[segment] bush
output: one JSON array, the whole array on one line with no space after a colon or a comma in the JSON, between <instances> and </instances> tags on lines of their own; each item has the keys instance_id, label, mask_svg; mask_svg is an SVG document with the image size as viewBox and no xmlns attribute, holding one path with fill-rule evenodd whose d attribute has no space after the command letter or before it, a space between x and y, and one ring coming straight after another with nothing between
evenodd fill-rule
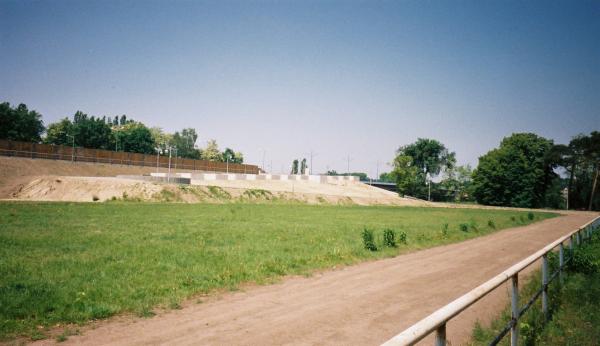
<instances>
[{"instance_id":1,"label":"bush","mask_svg":"<svg viewBox=\"0 0 600 346\"><path fill-rule=\"evenodd\" d=\"M99 197L95 195L93 195L92 198L93 201L98 201L99 199Z\"/></svg>"},{"instance_id":2,"label":"bush","mask_svg":"<svg viewBox=\"0 0 600 346\"><path fill-rule=\"evenodd\" d=\"M399 235L399 242L403 244L407 244L407 236L405 232L400 232Z\"/></svg>"},{"instance_id":3,"label":"bush","mask_svg":"<svg viewBox=\"0 0 600 346\"><path fill-rule=\"evenodd\" d=\"M449 224L448 223L444 223L442 226L442 235L443 237L447 237L448 233Z\"/></svg>"},{"instance_id":4,"label":"bush","mask_svg":"<svg viewBox=\"0 0 600 346\"><path fill-rule=\"evenodd\" d=\"M461 223L459 226L460 230L463 232L468 232L469 228L469 225L465 223Z\"/></svg>"},{"instance_id":5,"label":"bush","mask_svg":"<svg viewBox=\"0 0 600 346\"><path fill-rule=\"evenodd\" d=\"M489 228L494 229L496 228L495 222L492 220L488 220L488 224L487 222Z\"/></svg>"},{"instance_id":6,"label":"bush","mask_svg":"<svg viewBox=\"0 0 600 346\"><path fill-rule=\"evenodd\" d=\"M471 229L476 232L478 231L478 226L476 222L475 221L471 221L469 224L470 229Z\"/></svg>"},{"instance_id":7,"label":"bush","mask_svg":"<svg viewBox=\"0 0 600 346\"><path fill-rule=\"evenodd\" d=\"M364 228L362 234L363 244L365 249L372 251L377 251L377 246L375 245L373 231L370 230L366 228Z\"/></svg>"},{"instance_id":8,"label":"bush","mask_svg":"<svg viewBox=\"0 0 600 346\"><path fill-rule=\"evenodd\" d=\"M395 238L395 234L394 230L390 229L385 229L383 232L383 240L384 246L391 247L395 247L397 246Z\"/></svg>"},{"instance_id":9,"label":"bush","mask_svg":"<svg viewBox=\"0 0 600 346\"><path fill-rule=\"evenodd\" d=\"M528 212L527 216L529 220L534 220L535 216L533 212Z\"/></svg>"},{"instance_id":10,"label":"bush","mask_svg":"<svg viewBox=\"0 0 600 346\"><path fill-rule=\"evenodd\" d=\"M511 216L510 219L512 222L516 222L516 217L515 216Z\"/></svg>"}]
</instances>

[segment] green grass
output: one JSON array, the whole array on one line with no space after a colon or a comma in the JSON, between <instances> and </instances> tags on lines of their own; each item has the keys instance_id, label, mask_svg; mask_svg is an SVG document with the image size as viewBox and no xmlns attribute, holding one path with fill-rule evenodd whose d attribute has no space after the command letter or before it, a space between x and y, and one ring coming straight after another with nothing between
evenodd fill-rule
<instances>
[{"instance_id":1,"label":"green grass","mask_svg":"<svg viewBox=\"0 0 600 346\"><path fill-rule=\"evenodd\" d=\"M592 242L575 251L575 261L568 263L565 285L561 288L557 280L552 282L549 287L549 304L550 320L546 321L542 312L540 298L526 313L520 321L520 336L519 345L559 345L590 346L597 345L600 338L600 276L600 234L596 233L593 238ZM474 328L472 345L487 345L510 320L510 309L508 305L500 316L492 322L490 326L484 327L478 324ZM539 270L520 292L522 306L525 300L530 298L542 285ZM557 268L555 254L551 259L551 269L553 273ZM499 345L509 345L510 336L506 335ZM571 252L567 251L566 256L570 256Z\"/></svg>"},{"instance_id":2,"label":"green grass","mask_svg":"<svg viewBox=\"0 0 600 346\"><path fill-rule=\"evenodd\" d=\"M526 218L527 212L497 210L342 206L315 206L300 204L172 204L119 202L101 203L0 203L0 338L5 340L21 336L37 338L55 324L80 324L90 320L106 318L115 314L128 312L151 317L156 308L178 308L183 300L197 294L223 289L235 290L243 283L267 283L287 274L308 275L315 270L397 255L404 252L463 240L507 228L555 216L549 213L535 213L533 221ZM399 242L397 248L380 246L380 251L364 250L361 234L365 226L374 231L376 243L381 244L384 228L406 233L406 244ZM469 225L467 232L459 229L461 222ZM496 227L488 227L490 219Z\"/></svg>"}]
</instances>

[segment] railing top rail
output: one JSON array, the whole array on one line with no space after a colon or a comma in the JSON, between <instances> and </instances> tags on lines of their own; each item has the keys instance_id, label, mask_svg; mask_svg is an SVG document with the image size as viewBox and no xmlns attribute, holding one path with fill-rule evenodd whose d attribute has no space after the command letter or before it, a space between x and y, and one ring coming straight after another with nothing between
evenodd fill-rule
<instances>
[{"instance_id":1,"label":"railing top rail","mask_svg":"<svg viewBox=\"0 0 600 346\"><path fill-rule=\"evenodd\" d=\"M585 228L600 220L600 215L578 228L559 238L538 251L510 267L496 276L460 297L431 314L394 337L385 342L382 346L390 346L411 345L421 340L434 331L440 326L457 315L518 273L535 262L543 256L576 233Z\"/></svg>"}]
</instances>

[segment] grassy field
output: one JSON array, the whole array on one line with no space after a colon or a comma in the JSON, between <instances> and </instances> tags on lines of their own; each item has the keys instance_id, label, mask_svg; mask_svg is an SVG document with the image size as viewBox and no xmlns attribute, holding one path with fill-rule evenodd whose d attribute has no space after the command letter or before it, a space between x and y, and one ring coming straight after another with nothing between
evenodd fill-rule
<instances>
[{"instance_id":1,"label":"grassy field","mask_svg":"<svg viewBox=\"0 0 600 346\"><path fill-rule=\"evenodd\" d=\"M575 250L574 260L567 264L567 278L564 286L560 287L557 281L549 286L549 303L550 321L546 321L542 312L540 299L527 311L520 321L520 337L519 344L526 345L559 345L592 346L598 345L600 338L600 267L600 234L596 232L590 243L586 243L580 248ZM476 326L473 335L473 345L487 345L510 320L510 308L508 305L503 312L489 327ZM532 279L521 290L522 302L532 297L541 286L541 280L539 270ZM551 261L552 273L558 268L556 256L552 256ZM507 335L499 345L509 345L511 336ZM571 257L571 252L567 250L567 256Z\"/></svg>"},{"instance_id":2,"label":"grassy field","mask_svg":"<svg viewBox=\"0 0 600 346\"><path fill-rule=\"evenodd\" d=\"M155 308L177 308L183 299L221 289L232 290L247 282L266 283L284 275L293 274L309 275L314 270L396 255L404 252L467 239L505 228L531 223L555 215L548 213L532 213L502 210L339 206L315 206L300 204L152 204L119 202L98 204L82 203L5 203L0 203L0 338L5 340L19 336L43 338L48 328L60 323L83 323L89 320L105 318L118 313L130 312L143 316L151 316ZM406 242L395 247L382 247L382 235L385 227L406 235ZM378 252L364 249L361 233L365 226L374 231Z\"/></svg>"}]
</instances>

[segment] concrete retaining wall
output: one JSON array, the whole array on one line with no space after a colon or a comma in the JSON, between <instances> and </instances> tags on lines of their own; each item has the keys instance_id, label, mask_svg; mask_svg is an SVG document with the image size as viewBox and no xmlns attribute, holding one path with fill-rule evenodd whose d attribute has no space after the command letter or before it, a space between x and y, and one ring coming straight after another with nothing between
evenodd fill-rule
<instances>
[{"instance_id":1,"label":"concrete retaining wall","mask_svg":"<svg viewBox=\"0 0 600 346\"><path fill-rule=\"evenodd\" d=\"M360 178L353 176L336 176L314 175L286 175L264 174L256 174L212 173L174 173L171 177L178 177L196 180L210 181L219 180L257 180L302 181L306 181L316 183L337 183L346 181L347 182L358 182ZM167 173L151 173L151 177L161 177L166 178Z\"/></svg>"}]
</instances>

